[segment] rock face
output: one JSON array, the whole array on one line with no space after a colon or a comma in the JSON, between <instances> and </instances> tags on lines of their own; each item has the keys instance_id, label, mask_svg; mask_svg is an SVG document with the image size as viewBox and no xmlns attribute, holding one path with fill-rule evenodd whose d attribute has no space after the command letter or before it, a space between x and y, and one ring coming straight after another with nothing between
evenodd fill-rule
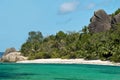
<instances>
[{"instance_id":1,"label":"rock face","mask_svg":"<svg viewBox=\"0 0 120 80\"><path fill-rule=\"evenodd\" d=\"M116 15L112 18L112 24L120 24L120 13Z\"/></svg>"},{"instance_id":2,"label":"rock face","mask_svg":"<svg viewBox=\"0 0 120 80\"><path fill-rule=\"evenodd\" d=\"M109 30L110 30L111 26L111 20L109 16L110 15L106 15L108 14L103 10L99 10L94 12L94 16L92 17L90 21L91 23L89 25L89 31L93 33L99 32L103 32Z\"/></svg>"},{"instance_id":3,"label":"rock face","mask_svg":"<svg viewBox=\"0 0 120 80\"><path fill-rule=\"evenodd\" d=\"M7 48L4 54L5 55L6 55L12 52L16 52L16 49L14 48Z\"/></svg>"},{"instance_id":4,"label":"rock face","mask_svg":"<svg viewBox=\"0 0 120 80\"><path fill-rule=\"evenodd\" d=\"M27 60L27 57L22 56L20 52L12 52L6 55L3 55L3 57L1 59L2 62L13 62L20 61Z\"/></svg>"},{"instance_id":5,"label":"rock face","mask_svg":"<svg viewBox=\"0 0 120 80\"><path fill-rule=\"evenodd\" d=\"M6 50L4 54L0 60L0 61L5 62L13 62L20 61L27 60L27 57L22 56L20 52L17 52L15 48L10 48L6 49Z\"/></svg>"}]
</instances>

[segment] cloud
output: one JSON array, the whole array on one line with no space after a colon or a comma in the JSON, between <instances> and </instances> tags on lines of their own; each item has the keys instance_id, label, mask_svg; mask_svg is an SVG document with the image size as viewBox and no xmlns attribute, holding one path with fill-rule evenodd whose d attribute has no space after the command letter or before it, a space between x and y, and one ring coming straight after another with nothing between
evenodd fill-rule
<instances>
[{"instance_id":1,"label":"cloud","mask_svg":"<svg viewBox=\"0 0 120 80\"><path fill-rule=\"evenodd\" d=\"M79 2L78 1L74 1L72 2L68 2L61 4L59 11L60 14L64 14L74 12L76 9L77 11L78 5L79 7Z\"/></svg>"},{"instance_id":2,"label":"cloud","mask_svg":"<svg viewBox=\"0 0 120 80\"><path fill-rule=\"evenodd\" d=\"M89 3L86 8L88 9L92 9L97 5L94 3Z\"/></svg>"},{"instance_id":3,"label":"cloud","mask_svg":"<svg viewBox=\"0 0 120 80\"><path fill-rule=\"evenodd\" d=\"M87 5L86 8L86 9L90 10L89 9L97 8L95 7L107 6L113 1L111 0L106 0L102 1L98 3L92 2Z\"/></svg>"},{"instance_id":4,"label":"cloud","mask_svg":"<svg viewBox=\"0 0 120 80\"><path fill-rule=\"evenodd\" d=\"M97 5L99 5L106 6L110 4L111 4L112 1L115 1L113 0L106 0L104 1Z\"/></svg>"}]
</instances>

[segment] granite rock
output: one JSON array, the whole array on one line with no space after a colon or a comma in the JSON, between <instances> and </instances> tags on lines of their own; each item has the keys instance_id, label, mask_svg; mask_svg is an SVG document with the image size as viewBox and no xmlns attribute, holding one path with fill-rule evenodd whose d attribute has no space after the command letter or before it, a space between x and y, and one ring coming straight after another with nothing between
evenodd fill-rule
<instances>
[{"instance_id":1,"label":"granite rock","mask_svg":"<svg viewBox=\"0 0 120 80\"><path fill-rule=\"evenodd\" d=\"M110 30L111 26L111 19L109 15L107 15L107 13L103 10L97 10L99 11L95 11L94 14L94 15L90 20L91 23L89 25L89 32L94 33L99 32L103 32L109 30Z\"/></svg>"},{"instance_id":2,"label":"granite rock","mask_svg":"<svg viewBox=\"0 0 120 80\"><path fill-rule=\"evenodd\" d=\"M22 56L21 53L22 52L10 52L10 53L2 56L1 61L4 62L13 62L20 61L27 60L27 57Z\"/></svg>"}]
</instances>

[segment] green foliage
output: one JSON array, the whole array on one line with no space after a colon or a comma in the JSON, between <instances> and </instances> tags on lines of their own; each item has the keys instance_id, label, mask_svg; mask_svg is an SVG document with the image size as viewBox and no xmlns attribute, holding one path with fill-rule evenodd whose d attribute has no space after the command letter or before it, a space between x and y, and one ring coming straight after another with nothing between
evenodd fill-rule
<instances>
[{"instance_id":1,"label":"green foliage","mask_svg":"<svg viewBox=\"0 0 120 80\"><path fill-rule=\"evenodd\" d=\"M86 34L89 33L88 27L87 26L83 26L85 27L82 29L82 32Z\"/></svg>"},{"instance_id":2,"label":"green foliage","mask_svg":"<svg viewBox=\"0 0 120 80\"><path fill-rule=\"evenodd\" d=\"M66 35L63 31L59 31L56 35L56 37L55 35L56 39L60 40L66 37Z\"/></svg>"},{"instance_id":3,"label":"green foliage","mask_svg":"<svg viewBox=\"0 0 120 80\"><path fill-rule=\"evenodd\" d=\"M29 36L27 40L21 47L21 51L24 56L31 56L29 55L34 54L40 51L41 47L40 49L41 42L42 44L43 38L42 33L38 31L39 32L32 31L30 33L29 31Z\"/></svg>"},{"instance_id":4,"label":"green foliage","mask_svg":"<svg viewBox=\"0 0 120 80\"><path fill-rule=\"evenodd\" d=\"M38 31L39 32L32 31L30 33L29 31L29 36L27 40L27 42L32 42L30 43L38 42L42 42L43 41L43 37L42 33Z\"/></svg>"},{"instance_id":5,"label":"green foliage","mask_svg":"<svg viewBox=\"0 0 120 80\"><path fill-rule=\"evenodd\" d=\"M94 59L109 60L115 62L120 62L120 24L116 24L118 25L115 25L115 28L108 31L99 33L95 33L93 34L88 32L88 27L85 26L82 30L82 32L72 32L64 33L63 31L59 31L56 35L51 35L44 38L43 37L41 32L33 32L35 31L29 32L29 36L26 42L22 45L21 50L24 56L28 56L30 60L31 59L35 59L48 58L63 58L70 59L79 58L83 58L88 60L90 59ZM119 9L114 13L115 15L118 14L120 11L120 9Z\"/></svg>"},{"instance_id":6,"label":"green foliage","mask_svg":"<svg viewBox=\"0 0 120 80\"><path fill-rule=\"evenodd\" d=\"M111 15L114 16L120 13L120 8L119 8Z\"/></svg>"},{"instance_id":7,"label":"green foliage","mask_svg":"<svg viewBox=\"0 0 120 80\"><path fill-rule=\"evenodd\" d=\"M40 59L45 58L43 59L51 58L51 57L48 53L42 52L37 52L39 53L31 54L29 57L30 60L35 59Z\"/></svg>"}]
</instances>

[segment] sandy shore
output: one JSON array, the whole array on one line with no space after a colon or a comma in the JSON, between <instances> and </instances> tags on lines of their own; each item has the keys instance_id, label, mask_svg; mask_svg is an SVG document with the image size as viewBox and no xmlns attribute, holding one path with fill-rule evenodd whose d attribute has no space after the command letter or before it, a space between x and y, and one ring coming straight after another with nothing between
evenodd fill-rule
<instances>
[{"instance_id":1,"label":"sandy shore","mask_svg":"<svg viewBox=\"0 0 120 80\"><path fill-rule=\"evenodd\" d=\"M120 66L120 63L114 63L107 61L95 60L91 60L77 59L62 59L56 58L58 59L40 59L32 60L20 61L16 62L19 63L51 63L64 64L90 64L103 65L113 65Z\"/></svg>"}]
</instances>

